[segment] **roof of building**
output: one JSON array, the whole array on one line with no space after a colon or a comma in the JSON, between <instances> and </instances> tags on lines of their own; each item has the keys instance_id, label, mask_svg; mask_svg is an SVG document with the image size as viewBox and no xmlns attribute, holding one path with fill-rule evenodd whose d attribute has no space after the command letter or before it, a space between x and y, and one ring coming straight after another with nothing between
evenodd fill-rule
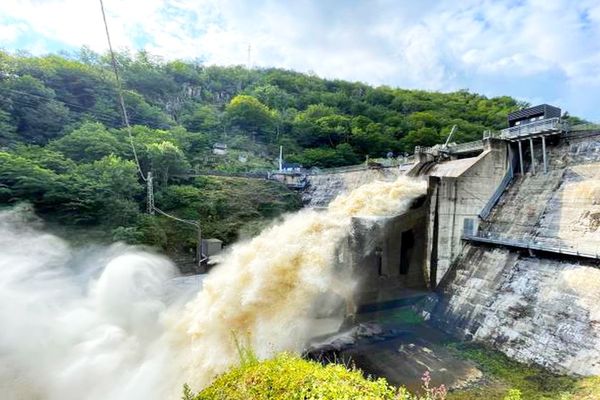
<instances>
[{"instance_id":1,"label":"roof of building","mask_svg":"<svg viewBox=\"0 0 600 400\"><path fill-rule=\"evenodd\" d=\"M205 242L212 243L223 243L223 241L219 239L215 238L209 238L205 239L201 239Z\"/></svg>"},{"instance_id":2,"label":"roof of building","mask_svg":"<svg viewBox=\"0 0 600 400\"><path fill-rule=\"evenodd\" d=\"M532 117L534 116L543 115L547 117L560 117L561 113L561 109L557 107L546 104L543 104L523 109L513 112L508 115L508 122L516 121Z\"/></svg>"},{"instance_id":3,"label":"roof of building","mask_svg":"<svg viewBox=\"0 0 600 400\"><path fill-rule=\"evenodd\" d=\"M434 166L429 173L430 176L441 177L458 177L462 175L481 159L488 152L484 152L476 157L467 158L449 161L442 162Z\"/></svg>"},{"instance_id":4,"label":"roof of building","mask_svg":"<svg viewBox=\"0 0 600 400\"><path fill-rule=\"evenodd\" d=\"M302 168L302 165L298 163L283 163L282 168Z\"/></svg>"}]
</instances>

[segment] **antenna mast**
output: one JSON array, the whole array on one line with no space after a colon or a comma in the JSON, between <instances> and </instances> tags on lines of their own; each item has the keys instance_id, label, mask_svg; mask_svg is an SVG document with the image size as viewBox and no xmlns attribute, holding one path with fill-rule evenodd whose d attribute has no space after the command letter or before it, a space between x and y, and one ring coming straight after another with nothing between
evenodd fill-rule
<instances>
[{"instance_id":1,"label":"antenna mast","mask_svg":"<svg viewBox=\"0 0 600 400\"><path fill-rule=\"evenodd\" d=\"M247 68L250 69L251 69L251 44L248 44L247 57Z\"/></svg>"}]
</instances>

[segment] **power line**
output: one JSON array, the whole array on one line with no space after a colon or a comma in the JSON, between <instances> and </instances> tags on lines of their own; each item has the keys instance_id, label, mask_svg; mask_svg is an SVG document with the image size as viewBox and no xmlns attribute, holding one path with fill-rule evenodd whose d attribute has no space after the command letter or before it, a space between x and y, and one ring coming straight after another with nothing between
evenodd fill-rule
<instances>
[{"instance_id":1,"label":"power line","mask_svg":"<svg viewBox=\"0 0 600 400\"><path fill-rule=\"evenodd\" d=\"M160 214L167 217L180 222L191 225L197 228L201 228L198 222L191 220L182 219L165 212L153 205L153 209Z\"/></svg>"},{"instance_id":2,"label":"power line","mask_svg":"<svg viewBox=\"0 0 600 400\"><path fill-rule=\"evenodd\" d=\"M86 113L110 125L114 124L115 115L100 112L96 110L91 110L84 106L67 102L58 98L53 98L32 93L25 92L13 89L6 88L6 91L23 96L27 96L41 99L49 101L55 100L71 108L80 109L76 110L70 109L69 111L73 112ZM135 124L144 125L148 125L152 124L152 121L146 120L136 117L130 117L129 120ZM22 98L12 98L10 102L19 103L29 106L34 107L38 105Z\"/></svg>"},{"instance_id":3,"label":"power line","mask_svg":"<svg viewBox=\"0 0 600 400\"><path fill-rule=\"evenodd\" d=\"M124 122L127 128L128 133L132 149L140 176L147 184L149 193L151 193L148 204L149 211L155 211L171 219L187 224L195 226L198 230L197 259L199 266L206 259L202 253L202 249L201 228L199 222L191 221L182 219L169 214L161 210L154 205L153 185L151 176L149 173L149 182L146 178L143 173L138 159L133 140L131 130L123 96L123 91L121 82L119 77L117 65L110 38L109 30L104 9L103 0L99 0L101 8L111 59L111 61L117 84L118 93Z\"/></svg>"},{"instance_id":4,"label":"power line","mask_svg":"<svg viewBox=\"0 0 600 400\"><path fill-rule=\"evenodd\" d=\"M81 110L69 110L73 112L86 113L94 117L99 120L110 124L114 124L114 120L115 116L106 113L102 113L97 111L92 111L83 106L67 103L59 99L55 99L30 93L29 93L7 88L6 91L15 94L22 96L28 96L34 98L39 98L45 100L56 100L65 105L75 108L79 108ZM32 100L34 99L27 99L22 97L20 98L12 98L11 103L23 105L31 107L35 107L39 105Z\"/></svg>"},{"instance_id":5,"label":"power line","mask_svg":"<svg viewBox=\"0 0 600 400\"><path fill-rule=\"evenodd\" d=\"M99 0L108 44L111 61L116 80L119 99L123 118L128 134L132 150L139 173L143 181L147 181L141 168L133 140L131 129L127 113L123 96L123 90L118 71L116 60L112 46L109 30L104 8L103 0Z\"/></svg>"}]
</instances>

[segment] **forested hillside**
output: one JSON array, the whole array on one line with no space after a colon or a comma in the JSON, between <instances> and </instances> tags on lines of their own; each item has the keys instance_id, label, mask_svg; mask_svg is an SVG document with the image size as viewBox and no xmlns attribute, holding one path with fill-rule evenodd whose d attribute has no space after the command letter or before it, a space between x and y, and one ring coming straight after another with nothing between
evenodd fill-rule
<instances>
[{"instance_id":1,"label":"forested hillside","mask_svg":"<svg viewBox=\"0 0 600 400\"><path fill-rule=\"evenodd\" d=\"M274 169L279 146L283 145L287 161L299 162L307 167L330 167L362 162L366 156L412 153L415 145L432 145L443 141L454 124L458 126L457 141L480 139L483 130L504 128L506 114L521 105L510 97L489 98L466 91L443 93L396 89L322 78L286 70L206 66L197 63L178 61L165 62L144 52L135 55L117 54L127 108L133 128L133 140L143 172L153 171L157 186L156 202L161 208L186 218L202 220L206 235L234 241L240 230L250 234L266 221L283 212L297 209L300 205L297 194L270 182L204 177L189 180L178 175L211 169L235 172ZM178 228L157 217L150 218L144 215L145 194L119 110L117 86L108 57L84 49L78 55L37 57L0 53L0 203L11 204L24 200L31 202L40 214L64 224L102 226L109 238L152 244L168 249L183 243L192 248L194 232ZM226 155L213 155L214 143L224 143L229 147Z\"/></svg>"}]
</instances>

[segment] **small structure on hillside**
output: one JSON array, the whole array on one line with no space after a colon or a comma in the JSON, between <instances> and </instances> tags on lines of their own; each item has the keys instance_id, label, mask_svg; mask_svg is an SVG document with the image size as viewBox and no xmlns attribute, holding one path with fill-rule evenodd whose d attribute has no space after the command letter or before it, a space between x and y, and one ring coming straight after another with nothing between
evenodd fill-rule
<instances>
[{"instance_id":1,"label":"small structure on hillside","mask_svg":"<svg viewBox=\"0 0 600 400\"><path fill-rule=\"evenodd\" d=\"M305 170L304 169L302 165L297 163L283 163L282 165L281 172L302 172Z\"/></svg>"},{"instance_id":2,"label":"small structure on hillside","mask_svg":"<svg viewBox=\"0 0 600 400\"><path fill-rule=\"evenodd\" d=\"M214 238L207 239L202 239L202 254L208 257L214 256L218 254L222 251L223 246L223 242L221 240Z\"/></svg>"},{"instance_id":3,"label":"small structure on hillside","mask_svg":"<svg viewBox=\"0 0 600 400\"><path fill-rule=\"evenodd\" d=\"M222 143L215 143L213 146L213 154L218 155L226 155L228 151L228 148L226 144Z\"/></svg>"},{"instance_id":4,"label":"small structure on hillside","mask_svg":"<svg viewBox=\"0 0 600 400\"><path fill-rule=\"evenodd\" d=\"M307 184L307 172L301 164L295 163L284 163L280 156L279 165L279 171L270 172L267 179L280 182L292 189L304 189Z\"/></svg>"}]
</instances>

